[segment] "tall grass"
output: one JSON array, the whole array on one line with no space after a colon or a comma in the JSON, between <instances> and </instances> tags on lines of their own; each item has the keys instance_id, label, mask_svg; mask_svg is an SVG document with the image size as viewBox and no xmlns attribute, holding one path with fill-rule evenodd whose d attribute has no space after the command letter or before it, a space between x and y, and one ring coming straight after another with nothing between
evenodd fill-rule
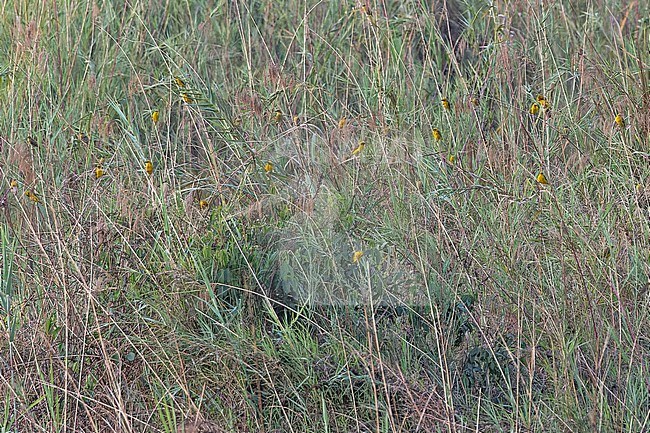
<instances>
[{"instance_id":1,"label":"tall grass","mask_svg":"<svg viewBox=\"0 0 650 433\"><path fill-rule=\"evenodd\" d=\"M649 152L650 8L643 2L506 2L470 1L350 3L324 2L81 2L67 0L53 3L4 2L0 16L0 140L2 280L0 284L0 431L171 432L269 431L450 432L606 431L641 432L650 430Z\"/></svg>"}]
</instances>

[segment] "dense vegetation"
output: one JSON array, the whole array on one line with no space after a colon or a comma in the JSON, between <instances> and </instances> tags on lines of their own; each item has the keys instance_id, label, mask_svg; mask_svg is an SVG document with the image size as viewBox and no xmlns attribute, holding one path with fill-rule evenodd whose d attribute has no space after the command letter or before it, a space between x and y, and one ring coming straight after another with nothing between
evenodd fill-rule
<instances>
[{"instance_id":1,"label":"dense vegetation","mask_svg":"<svg viewBox=\"0 0 650 433\"><path fill-rule=\"evenodd\" d=\"M0 213L0 432L648 432L650 427L650 7L645 1L386 1L373 3L298 1L76 1L36 2L12 0L2 3L0 21Z\"/></svg>"}]
</instances>

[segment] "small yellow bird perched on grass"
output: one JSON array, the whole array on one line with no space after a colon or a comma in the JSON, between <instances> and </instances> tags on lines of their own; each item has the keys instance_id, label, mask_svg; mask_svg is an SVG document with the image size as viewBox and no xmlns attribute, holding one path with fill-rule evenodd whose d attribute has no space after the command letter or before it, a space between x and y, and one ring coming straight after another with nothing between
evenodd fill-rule
<instances>
[{"instance_id":1,"label":"small yellow bird perched on grass","mask_svg":"<svg viewBox=\"0 0 650 433\"><path fill-rule=\"evenodd\" d=\"M148 161L145 161L145 170L148 175L151 175L153 172L154 166L153 168L153 164L150 160L146 160Z\"/></svg>"},{"instance_id":2,"label":"small yellow bird perched on grass","mask_svg":"<svg viewBox=\"0 0 650 433\"><path fill-rule=\"evenodd\" d=\"M536 177L537 182L541 184L546 185L548 184L548 181L545 175L541 172Z\"/></svg>"},{"instance_id":3,"label":"small yellow bird perched on grass","mask_svg":"<svg viewBox=\"0 0 650 433\"><path fill-rule=\"evenodd\" d=\"M617 114L615 117L614 121L616 125L620 128L626 127L625 126L625 121L622 115L621 114Z\"/></svg>"},{"instance_id":4,"label":"small yellow bird perched on grass","mask_svg":"<svg viewBox=\"0 0 650 433\"><path fill-rule=\"evenodd\" d=\"M538 114L540 110L540 106L539 103L536 102L532 104L529 110L529 113L532 115L536 115Z\"/></svg>"},{"instance_id":5,"label":"small yellow bird perched on grass","mask_svg":"<svg viewBox=\"0 0 650 433\"><path fill-rule=\"evenodd\" d=\"M364 141L360 141L357 147L353 150L351 155L353 156L359 154L364 148L366 144Z\"/></svg>"},{"instance_id":6,"label":"small yellow bird perched on grass","mask_svg":"<svg viewBox=\"0 0 650 433\"><path fill-rule=\"evenodd\" d=\"M441 133L438 128L433 128L432 133L433 138L437 141L439 141L443 138L442 137Z\"/></svg>"},{"instance_id":7,"label":"small yellow bird perched on grass","mask_svg":"<svg viewBox=\"0 0 650 433\"><path fill-rule=\"evenodd\" d=\"M541 95L537 95L537 101L541 107L542 108L546 110L550 109L550 104L543 95L539 94Z\"/></svg>"},{"instance_id":8,"label":"small yellow bird perched on grass","mask_svg":"<svg viewBox=\"0 0 650 433\"><path fill-rule=\"evenodd\" d=\"M446 98L442 98L441 102L444 109L446 110L450 110L451 108L449 100Z\"/></svg>"},{"instance_id":9,"label":"small yellow bird perched on grass","mask_svg":"<svg viewBox=\"0 0 650 433\"><path fill-rule=\"evenodd\" d=\"M26 193L25 194L32 202L36 203L40 202L38 198L32 191L28 190L24 192Z\"/></svg>"}]
</instances>

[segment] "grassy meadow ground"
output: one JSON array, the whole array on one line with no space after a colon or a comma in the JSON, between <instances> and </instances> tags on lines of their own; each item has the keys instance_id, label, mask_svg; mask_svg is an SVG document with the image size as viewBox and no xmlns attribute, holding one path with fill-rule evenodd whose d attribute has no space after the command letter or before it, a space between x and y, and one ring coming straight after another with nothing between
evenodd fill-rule
<instances>
[{"instance_id":1,"label":"grassy meadow ground","mask_svg":"<svg viewBox=\"0 0 650 433\"><path fill-rule=\"evenodd\" d=\"M566 0L530 1L480 0L347 2L311 1L31 1L3 1L0 16L0 269L0 432L649 432L650 420L650 4L644 1Z\"/></svg>"}]
</instances>

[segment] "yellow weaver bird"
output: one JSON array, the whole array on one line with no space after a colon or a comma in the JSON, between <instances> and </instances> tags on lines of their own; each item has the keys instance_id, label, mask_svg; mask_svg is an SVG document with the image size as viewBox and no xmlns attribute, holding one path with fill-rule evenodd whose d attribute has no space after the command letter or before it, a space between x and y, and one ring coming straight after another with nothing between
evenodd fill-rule
<instances>
[{"instance_id":1,"label":"yellow weaver bird","mask_svg":"<svg viewBox=\"0 0 650 433\"><path fill-rule=\"evenodd\" d=\"M37 196L32 192L29 190L28 190L24 192L26 193L25 194L32 202L37 203L39 202L39 200Z\"/></svg>"},{"instance_id":2,"label":"yellow weaver bird","mask_svg":"<svg viewBox=\"0 0 650 433\"><path fill-rule=\"evenodd\" d=\"M539 94L541 95L537 95L537 101L541 107L542 108L546 110L550 109L550 103L545 99L543 95Z\"/></svg>"},{"instance_id":3,"label":"yellow weaver bird","mask_svg":"<svg viewBox=\"0 0 650 433\"><path fill-rule=\"evenodd\" d=\"M433 138L437 141L439 141L442 139L442 135L438 128L433 128L432 133Z\"/></svg>"},{"instance_id":4,"label":"yellow weaver bird","mask_svg":"<svg viewBox=\"0 0 650 433\"><path fill-rule=\"evenodd\" d=\"M622 115L621 114L617 114L615 117L614 121L617 126L621 128L625 127L625 121Z\"/></svg>"},{"instance_id":5,"label":"yellow weaver bird","mask_svg":"<svg viewBox=\"0 0 650 433\"><path fill-rule=\"evenodd\" d=\"M529 113L532 115L536 115L539 113L540 109L540 105L536 102L532 104L529 110Z\"/></svg>"},{"instance_id":6,"label":"yellow weaver bird","mask_svg":"<svg viewBox=\"0 0 650 433\"><path fill-rule=\"evenodd\" d=\"M267 162L264 166L264 170L266 173L270 173L273 169L274 167L272 163L271 162Z\"/></svg>"},{"instance_id":7,"label":"yellow weaver bird","mask_svg":"<svg viewBox=\"0 0 650 433\"><path fill-rule=\"evenodd\" d=\"M283 118L283 114L282 111L278 110L276 110L272 116L272 120L276 123L280 123L281 122Z\"/></svg>"},{"instance_id":8,"label":"yellow weaver bird","mask_svg":"<svg viewBox=\"0 0 650 433\"><path fill-rule=\"evenodd\" d=\"M358 263L363 256L364 255L363 251L355 251L352 256L352 263Z\"/></svg>"},{"instance_id":9,"label":"yellow weaver bird","mask_svg":"<svg viewBox=\"0 0 650 433\"><path fill-rule=\"evenodd\" d=\"M355 155L360 153L364 148L366 144L364 141L360 141L357 147L353 150L351 155Z\"/></svg>"},{"instance_id":10,"label":"yellow weaver bird","mask_svg":"<svg viewBox=\"0 0 650 433\"><path fill-rule=\"evenodd\" d=\"M148 159L145 163L145 170L148 175L151 175L153 172L154 167L152 162L149 160Z\"/></svg>"},{"instance_id":11,"label":"yellow weaver bird","mask_svg":"<svg viewBox=\"0 0 650 433\"><path fill-rule=\"evenodd\" d=\"M160 111L156 110L152 112L151 117L154 124L157 124L159 120Z\"/></svg>"},{"instance_id":12,"label":"yellow weaver bird","mask_svg":"<svg viewBox=\"0 0 650 433\"><path fill-rule=\"evenodd\" d=\"M451 106L450 107L450 103L447 98L442 98L441 102L444 109L446 110L450 110Z\"/></svg>"},{"instance_id":13,"label":"yellow weaver bird","mask_svg":"<svg viewBox=\"0 0 650 433\"><path fill-rule=\"evenodd\" d=\"M97 166L94 171L95 175L95 178L98 179L106 174L103 168L99 166Z\"/></svg>"},{"instance_id":14,"label":"yellow weaver bird","mask_svg":"<svg viewBox=\"0 0 650 433\"><path fill-rule=\"evenodd\" d=\"M374 26L377 26L376 21L368 4L365 4L358 9L361 12L366 14L369 19L370 23Z\"/></svg>"},{"instance_id":15,"label":"yellow weaver bird","mask_svg":"<svg viewBox=\"0 0 650 433\"><path fill-rule=\"evenodd\" d=\"M536 181L541 184L546 185L548 184L548 181L545 175L541 172L536 176Z\"/></svg>"}]
</instances>

